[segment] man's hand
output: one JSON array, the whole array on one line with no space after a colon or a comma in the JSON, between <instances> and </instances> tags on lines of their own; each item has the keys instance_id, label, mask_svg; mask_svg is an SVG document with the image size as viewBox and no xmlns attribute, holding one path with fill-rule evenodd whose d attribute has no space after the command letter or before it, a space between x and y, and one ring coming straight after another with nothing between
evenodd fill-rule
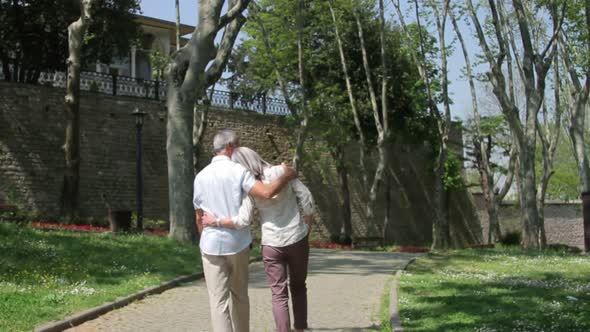
<instances>
[{"instance_id":1,"label":"man's hand","mask_svg":"<svg viewBox=\"0 0 590 332\"><path fill-rule=\"evenodd\" d=\"M217 221L216 223L217 218L216 216L207 212L205 212L202 217L201 219L203 227L216 227L217 225Z\"/></svg>"},{"instance_id":2,"label":"man's hand","mask_svg":"<svg viewBox=\"0 0 590 332\"><path fill-rule=\"evenodd\" d=\"M284 176L291 180L297 177L297 173L296 170L289 166L284 163L280 164L283 168L284 172Z\"/></svg>"},{"instance_id":3,"label":"man's hand","mask_svg":"<svg viewBox=\"0 0 590 332\"><path fill-rule=\"evenodd\" d=\"M290 181L296 178L297 172L292 168L284 164L281 164L284 174L270 184L266 184L259 180L257 181L248 193L248 194L258 198L265 199L272 199L275 195L279 193L281 189L287 185Z\"/></svg>"}]
</instances>

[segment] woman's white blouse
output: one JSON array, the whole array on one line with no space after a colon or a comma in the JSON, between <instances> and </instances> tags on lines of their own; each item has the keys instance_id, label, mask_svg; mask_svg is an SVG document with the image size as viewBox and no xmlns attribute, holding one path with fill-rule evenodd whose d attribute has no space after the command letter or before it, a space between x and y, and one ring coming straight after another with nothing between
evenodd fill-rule
<instances>
[{"instance_id":1,"label":"woman's white blouse","mask_svg":"<svg viewBox=\"0 0 590 332\"><path fill-rule=\"evenodd\" d=\"M303 221L299 212L297 201L301 204L304 215L311 215L314 211L314 202L311 193L305 185L299 179L294 179L279 192L276 196L269 200L254 198L254 201L249 195L244 199L238 215L232 218L237 229L249 225L254 206L259 210L261 221L262 237L260 244L277 247L283 247L296 243L305 237L308 232L308 226ZM272 166L264 170L264 183L270 183L279 178L284 172L283 166Z\"/></svg>"}]
</instances>

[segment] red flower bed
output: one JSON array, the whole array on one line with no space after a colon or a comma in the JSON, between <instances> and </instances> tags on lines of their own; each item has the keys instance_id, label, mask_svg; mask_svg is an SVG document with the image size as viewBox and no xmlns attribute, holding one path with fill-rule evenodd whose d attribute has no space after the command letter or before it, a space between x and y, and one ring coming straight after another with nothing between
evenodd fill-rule
<instances>
[{"instance_id":1,"label":"red flower bed","mask_svg":"<svg viewBox=\"0 0 590 332\"><path fill-rule=\"evenodd\" d=\"M348 245L344 245L335 243L330 243L314 242L310 242L310 247L316 248L320 248L339 249L345 249L349 250L353 249L352 246Z\"/></svg>"},{"instance_id":2,"label":"red flower bed","mask_svg":"<svg viewBox=\"0 0 590 332\"><path fill-rule=\"evenodd\" d=\"M48 222L34 222L30 225L35 228L58 229L65 229L77 231L92 232L103 232L110 231L110 227L103 227L88 225L61 224ZM163 230L145 230L144 234L163 235L167 235L169 231Z\"/></svg>"},{"instance_id":3,"label":"red flower bed","mask_svg":"<svg viewBox=\"0 0 590 332\"><path fill-rule=\"evenodd\" d=\"M101 232L108 231L111 229L107 227L100 227L89 225L80 225L66 224L62 224L46 222L33 222L30 226L37 228L63 229L66 229L80 231L88 231Z\"/></svg>"},{"instance_id":4,"label":"red flower bed","mask_svg":"<svg viewBox=\"0 0 590 332\"><path fill-rule=\"evenodd\" d=\"M392 250L395 252L412 252L417 253L424 252L428 252L432 251L428 248L414 247L399 247L399 248Z\"/></svg>"},{"instance_id":5,"label":"red flower bed","mask_svg":"<svg viewBox=\"0 0 590 332\"><path fill-rule=\"evenodd\" d=\"M169 232L166 230L146 230L143 232L147 234L158 235L167 236Z\"/></svg>"}]
</instances>

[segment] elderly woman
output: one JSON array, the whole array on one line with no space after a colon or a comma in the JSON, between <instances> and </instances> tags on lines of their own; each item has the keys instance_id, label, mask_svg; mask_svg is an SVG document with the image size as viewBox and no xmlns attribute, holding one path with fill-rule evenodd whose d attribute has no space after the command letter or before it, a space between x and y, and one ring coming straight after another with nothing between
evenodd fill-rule
<instances>
[{"instance_id":1,"label":"elderly woman","mask_svg":"<svg viewBox=\"0 0 590 332\"><path fill-rule=\"evenodd\" d=\"M268 283L271 289L273 311L276 327L279 332L290 331L290 323L288 299L289 295L287 284L291 290L294 319L294 327L297 332L307 328L307 297L306 282L309 252L308 235L311 229L314 206L312 195L306 186L299 179L294 179L281 191L276 196L269 200L247 197L243 199L238 216L214 216L206 213L203 218L203 226L216 227L241 228L249 225L254 206L259 210L261 221L262 236L261 240L263 260ZM240 164L250 171L255 178L265 183L269 183L281 176L284 171L283 166L273 166L266 162L254 150L244 147L238 147L233 153L232 160ZM297 199L302 206L304 216L301 218L297 203Z\"/></svg>"}]
</instances>

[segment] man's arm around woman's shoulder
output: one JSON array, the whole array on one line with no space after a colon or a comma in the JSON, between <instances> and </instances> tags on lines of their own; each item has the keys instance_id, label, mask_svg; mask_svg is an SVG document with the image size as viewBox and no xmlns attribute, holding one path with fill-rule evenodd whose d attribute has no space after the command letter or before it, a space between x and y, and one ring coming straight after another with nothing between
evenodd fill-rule
<instances>
[{"instance_id":1,"label":"man's arm around woman's shoulder","mask_svg":"<svg viewBox=\"0 0 590 332\"><path fill-rule=\"evenodd\" d=\"M291 180L296 178L297 174L294 169L283 164L280 166L283 168L284 172L279 178L268 184L266 184L261 181L257 181L248 193L248 194L258 198L265 199L270 199L280 192Z\"/></svg>"}]
</instances>

